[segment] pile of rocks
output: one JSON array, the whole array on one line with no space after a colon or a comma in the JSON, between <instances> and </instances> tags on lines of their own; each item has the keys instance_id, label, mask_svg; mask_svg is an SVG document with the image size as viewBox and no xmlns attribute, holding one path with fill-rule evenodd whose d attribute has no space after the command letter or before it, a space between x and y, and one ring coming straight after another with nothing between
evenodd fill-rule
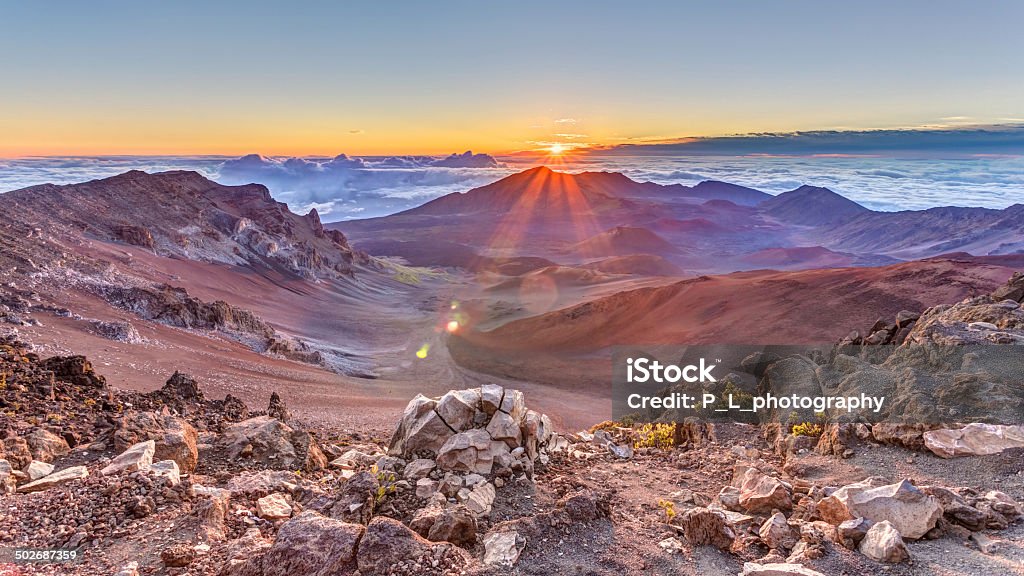
<instances>
[{"instance_id":1,"label":"pile of rocks","mask_svg":"<svg viewBox=\"0 0 1024 576\"><path fill-rule=\"evenodd\" d=\"M1024 273L1016 272L1006 283L991 294L966 299L956 304L946 304L932 307L920 313L905 310L898 313L895 319L891 321L880 319L867 331L866 336L855 330L839 342L839 346L856 345L901 345L905 343L924 344L930 343L952 345L977 344L1024 344L1024 310L1021 305L1024 301Z\"/></svg>"},{"instance_id":2,"label":"pile of rocks","mask_svg":"<svg viewBox=\"0 0 1024 576\"><path fill-rule=\"evenodd\" d=\"M531 477L535 461L545 462L547 445L555 437L550 418L526 408L522 392L486 383L479 388L450 391L436 400L419 395L410 402L390 442L389 455L410 458L434 459L440 469L449 471L504 476L522 472Z\"/></svg>"},{"instance_id":3,"label":"pile of rocks","mask_svg":"<svg viewBox=\"0 0 1024 576\"><path fill-rule=\"evenodd\" d=\"M891 485L877 476L843 487L799 489L748 464L736 464L732 485L722 488L716 503L686 510L675 522L690 545L711 545L741 554L753 544L767 548L770 553L754 565L782 563L792 566L793 574L807 574L801 564L824 556L830 546L842 546L882 563L897 563L911 559L905 541L936 538L949 534L968 538L982 530L1001 529L1022 518L1024 510L1006 494L996 491L980 494L968 489L950 489L933 486L918 487L906 479ZM750 574L769 573L756 571L751 566Z\"/></svg>"}]
</instances>

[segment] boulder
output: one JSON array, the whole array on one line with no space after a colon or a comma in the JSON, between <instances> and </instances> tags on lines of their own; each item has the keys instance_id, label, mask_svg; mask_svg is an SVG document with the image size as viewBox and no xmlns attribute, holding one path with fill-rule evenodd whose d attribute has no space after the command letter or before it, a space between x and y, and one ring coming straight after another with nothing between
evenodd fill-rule
<instances>
[{"instance_id":1,"label":"boulder","mask_svg":"<svg viewBox=\"0 0 1024 576\"><path fill-rule=\"evenodd\" d=\"M743 570L739 576L824 576L822 573L795 563L772 563L762 564L751 562L746 562L743 566Z\"/></svg>"},{"instance_id":2,"label":"boulder","mask_svg":"<svg viewBox=\"0 0 1024 576\"><path fill-rule=\"evenodd\" d=\"M447 502L444 498L430 499L428 504L422 508L418 509L409 522L409 527L414 531L424 537L428 537L431 529L437 520L445 510Z\"/></svg>"},{"instance_id":3,"label":"boulder","mask_svg":"<svg viewBox=\"0 0 1024 576\"><path fill-rule=\"evenodd\" d=\"M439 491L439 482L428 478L421 478L416 481L415 489L415 493L418 498L425 499L429 498Z\"/></svg>"},{"instance_id":4,"label":"boulder","mask_svg":"<svg viewBox=\"0 0 1024 576\"><path fill-rule=\"evenodd\" d=\"M861 518L855 518L843 522L839 524L836 530L837 542L843 546L852 550L856 549L872 525L871 521Z\"/></svg>"},{"instance_id":5,"label":"boulder","mask_svg":"<svg viewBox=\"0 0 1024 576\"><path fill-rule=\"evenodd\" d=\"M445 509L438 514L427 534L427 538L432 541L447 541L461 547L468 547L476 542L477 521L473 512L465 506L460 504Z\"/></svg>"},{"instance_id":6,"label":"boulder","mask_svg":"<svg viewBox=\"0 0 1024 576\"><path fill-rule=\"evenodd\" d=\"M196 559L196 550L192 545L185 543L180 543L171 546L161 551L161 559L165 566L171 568L181 568L189 566Z\"/></svg>"},{"instance_id":7,"label":"boulder","mask_svg":"<svg viewBox=\"0 0 1024 576\"><path fill-rule=\"evenodd\" d=\"M902 536L912 539L921 538L934 527L943 513L943 508L936 498L926 494L906 480L896 484L874 487L867 483L860 483L843 487L818 503L817 510L824 520L834 525L856 518L863 518L875 523L889 521Z\"/></svg>"},{"instance_id":8,"label":"boulder","mask_svg":"<svg viewBox=\"0 0 1024 576\"><path fill-rule=\"evenodd\" d=\"M247 458L271 468L293 470L298 469L306 471L318 470L326 467L327 460L312 437L308 432L294 430L279 420L266 416L258 416L231 425L224 430L220 442L228 458Z\"/></svg>"},{"instance_id":9,"label":"boulder","mask_svg":"<svg viewBox=\"0 0 1024 576\"><path fill-rule=\"evenodd\" d=\"M34 459L33 454L26 439L18 436L9 436L3 440L3 446L0 452L13 469L21 470Z\"/></svg>"},{"instance_id":10,"label":"boulder","mask_svg":"<svg viewBox=\"0 0 1024 576\"><path fill-rule=\"evenodd\" d=\"M503 388L499 385L493 384L484 384L480 387L481 395L481 408L487 415L492 415L500 408L504 392Z\"/></svg>"},{"instance_id":11,"label":"boulder","mask_svg":"<svg viewBox=\"0 0 1024 576\"><path fill-rule=\"evenodd\" d=\"M29 481L34 481L44 477L50 474L54 471L54 466L49 463L33 460L29 465L25 467L23 471L27 476ZM0 470L0 474L4 474L2 470Z\"/></svg>"},{"instance_id":12,"label":"boulder","mask_svg":"<svg viewBox=\"0 0 1024 576\"><path fill-rule=\"evenodd\" d=\"M729 550L736 536L729 524L726 514L722 511L699 507L688 510L681 515L678 523L683 529L685 539L692 546L711 545L723 550Z\"/></svg>"},{"instance_id":13,"label":"boulder","mask_svg":"<svg viewBox=\"0 0 1024 576\"><path fill-rule=\"evenodd\" d=\"M718 496L719 501L725 509L733 511L740 511L741 509L739 501L740 492L739 488L732 486L724 486L721 490Z\"/></svg>"},{"instance_id":14,"label":"boulder","mask_svg":"<svg viewBox=\"0 0 1024 576\"><path fill-rule=\"evenodd\" d=\"M761 539L770 549L790 549L794 547L799 539L799 534L789 525L785 516L780 512L776 513L763 523L758 532Z\"/></svg>"},{"instance_id":15,"label":"boulder","mask_svg":"<svg viewBox=\"0 0 1024 576\"><path fill-rule=\"evenodd\" d=\"M435 461L431 459L417 459L407 464L403 472L403 477L411 482L417 481L428 476L431 471L436 467Z\"/></svg>"},{"instance_id":16,"label":"boulder","mask_svg":"<svg viewBox=\"0 0 1024 576\"><path fill-rule=\"evenodd\" d=\"M478 517L482 517L489 514L496 496L496 490L493 484L485 482L476 485L471 488L463 488L458 491L456 496L458 501L463 504L474 514Z\"/></svg>"},{"instance_id":17,"label":"boulder","mask_svg":"<svg viewBox=\"0 0 1024 576\"><path fill-rule=\"evenodd\" d=\"M437 413L435 409L437 402L418 394L407 406L389 445L389 454L408 457L418 453L436 454L448 438L452 436L454 432Z\"/></svg>"},{"instance_id":18,"label":"boulder","mask_svg":"<svg viewBox=\"0 0 1024 576\"><path fill-rule=\"evenodd\" d=\"M283 493L273 493L258 499L256 503L256 510L259 517L271 521L283 519L291 517L292 513L292 507Z\"/></svg>"},{"instance_id":19,"label":"boulder","mask_svg":"<svg viewBox=\"0 0 1024 576\"><path fill-rule=\"evenodd\" d=\"M159 414L155 412L130 412L122 418L114 435L114 448L123 451L132 445L145 440L153 440L155 444L154 460L174 460L182 471L189 473L195 470L198 460L198 434L194 427L183 419L169 414Z\"/></svg>"},{"instance_id":20,"label":"boulder","mask_svg":"<svg viewBox=\"0 0 1024 576\"><path fill-rule=\"evenodd\" d=\"M290 418L290 414L284 402L275 390L271 395L267 411L267 415L283 422L287 422Z\"/></svg>"},{"instance_id":21,"label":"boulder","mask_svg":"<svg viewBox=\"0 0 1024 576\"><path fill-rule=\"evenodd\" d=\"M14 469L6 459L0 459L0 495L15 493L17 488L16 485L16 479L14 475Z\"/></svg>"},{"instance_id":22,"label":"boulder","mask_svg":"<svg viewBox=\"0 0 1024 576\"><path fill-rule=\"evenodd\" d=\"M513 419L521 422L525 416L526 411L525 398L522 392L518 390L506 389L499 409L503 412L512 416Z\"/></svg>"},{"instance_id":23,"label":"boulder","mask_svg":"<svg viewBox=\"0 0 1024 576\"><path fill-rule=\"evenodd\" d=\"M778 479L764 474L755 468L749 468L744 474L742 482L739 488L739 505L749 513L770 513L775 510L787 511L792 509L792 501L791 490L788 486Z\"/></svg>"},{"instance_id":24,"label":"boulder","mask_svg":"<svg viewBox=\"0 0 1024 576\"><path fill-rule=\"evenodd\" d=\"M359 472L348 480L325 511L328 516L348 522L363 524L368 523L372 517L380 484L376 476L368 472Z\"/></svg>"},{"instance_id":25,"label":"boulder","mask_svg":"<svg viewBox=\"0 0 1024 576\"><path fill-rule=\"evenodd\" d=\"M356 559L359 572L365 576L390 573L393 568L401 564L410 565L430 565L435 561L441 566L460 566L466 564L466 557L454 545L447 543L432 543L424 539L398 521L387 517L378 516L371 521L359 543ZM307 574L312 572L296 571L292 574Z\"/></svg>"},{"instance_id":26,"label":"boulder","mask_svg":"<svg viewBox=\"0 0 1024 576\"><path fill-rule=\"evenodd\" d=\"M70 447L65 439L47 430L41 428L37 428L24 437L30 451L32 459L44 462L52 462L55 458L66 455L70 452Z\"/></svg>"},{"instance_id":27,"label":"boulder","mask_svg":"<svg viewBox=\"0 0 1024 576\"><path fill-rule=\"evenodd\" d=\"M509 568L515 564L526 545L526 538L515 531L503 530L489 533L483 537L484 555L483 561L485 565Z\"/></svg>"},{"instance_id":28,"label":"boulder","mask_svg":"<svg viewBox=\"0 0 1024 576\"><path fill-rule=\"evenodd\" d=\"M215 541L225 540L227 528L226 522L230 501L231 494L228 490L217 488L208 488L198 484L193 484L192 490L197 500L193 506L193 514L198 521L198 529L208 540Z\"/></svg>"},{"instance_id":29,"label":"boulder","mask_svg":"<svg viewBox=\"0 0 1024 576\"><path fill-rule=\"evenodd\" d=\"M437 459L437 465L446 470L490 474L493 464L493 456L491 452L491 438L485 430L479 429L472 429L451 436L442 446L438 452Z\"/></svg>"},{"instance_id":30,"label":"boulder","mask_svg":"<svg viewBox=\"0 0 1024 576\"><path fill-rule=\"evenodd\" d=\"M1018 425L1013 426L978 423L972 423L960 429L945 429L928 431L923 434L925 447L938 456L945 458L950 458L962 456L980 456L996 454L1008 449L1024 447L1024 426Z\"/></svg>"},{"instance_id":31,"label":"boulder","mask_svg":"<svg viewBox=\"0 0 1024 576\"><path fill-rule=\"evenodd\" d=\"M887 563L898 563L909 559L910 555L897 528L886 519L873 525L867 532L859 547L861 553L874 560Z\"/></svg>"},{"instance_id":32,"label":"boulder","mask_svg":"<svg viewBox=\"0 0 1024 576\"><path fill-rule=\"evenodd\" d=\"M1012 300L1016 302L1024 302L1024 273L1019 272L1015 272L1004 286L997 288L992 294L992 298L997 301L1006 300Z\"/></svg>"},{"instance_id":33,"label":"boulder","mask_svg":"<svg viewBox=\"0 0 1024 576\"><path fill-rule=\"evenodd\" d=\"M461 432L474 427L477 423L477 415L481 411L481 389L452 390L443 395L437 403L436 412L451 429L457 432Z\"/></svg>"},{"instance_id":34,"label":"boulder","mask_svg":"<svg viewBox=\"0 0 1024 576\"><path fill-rule=\"evenodd\" d=\"M162 460L151 465L149 469L149 474L158 478L164 478L171 487L180 485L180 469L177 463L173 460Z\"/></svg>"},{"instance_id":35,"label":"boulder","mask_svg":"<svg viewBox=\"0 0 1024 576\"><path fill-rule=\"evenodd\" d=\"M499 411L492 416L490 421L487 425L486 430L492 439L497 440L507 440L510 445L517 446L521 444L521 431L519 423L513 419L510 415Z\"/></svg>"},{"instance_id":36,"label":"boulder","mask_svg":"<svg viewBox=\"0 0 1024 576\"><path fill-rule=\"evenodd\" d=\"M29 493L44 490L76 480L88 477L89 473L85 466L75 466L52 473L38 480L23 485L18 488L18 492L25 493Z\"/></svg>"},{"instance_id":37,"label":"boulder","mask_svg":"<svg viewBox=\"0 0 1024 576\"><path fill-rule=\"evenodd\" d=\"M229 566L223 572L224 576L290 576L301 574L324 576L340 576L353 574L357 568L357 551L366 531L364 526L324 517L312 511L306 511L281 525L273 545L263 554ZM364 574L373 574L364 570Z\"/></svg>"},{"instance_id":38,"label":"boulder","mask_svg":"<svg viewBox=\"0 0 1024 576\"><path fill-rule=\"evenodd\" d=\"M153 457L155 450L155 443L152 439L146 441L137 443L126 450L119 455L108 465L101 470L101 474L105 476L125 472L135 472L149 469L153 461Z\"/></svg>"}]
</instances>

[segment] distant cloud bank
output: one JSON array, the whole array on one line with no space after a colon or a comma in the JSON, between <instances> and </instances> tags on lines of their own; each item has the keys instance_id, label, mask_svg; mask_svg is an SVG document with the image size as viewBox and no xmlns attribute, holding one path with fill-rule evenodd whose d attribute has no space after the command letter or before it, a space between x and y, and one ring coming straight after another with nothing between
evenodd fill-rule
<instances>
[{"instance_id":1,"label":"distant cloud bank","mask_svg":"<svg viewBox=\"0 0 1024 576\"><path fill-rule=\"evenodd\" d=\"M442 157L426 156L354 157L343 154L330 158L268 157L252 154L237 158L208 156L169 156L45 157L0 159L0 192L43 183L67 184L112 176L135 168L151 172L170 170L194 170L221 183L230 184L260 183L268 186L277 199L287 203L293 211L301 213L315 207L326 221L383 215L414 207L436 197L455 191L462 191L491 182L516 170L488 155L469 152Z\"/></svg>"},{"instance_id":2,"label":"distant cloud bank","mask_svg":"<svg viewBox=\"0 0 1024 576\"><path fill-rule=\"evenodd\" d=\"M1024 124L998 125L950 128L925 128L894 130L842 130L746 134L730 136L685 138L666 142L628 143L591 151L593 155L772 155L883 155L893 157L954 157L987 154L1024 155Z\"/></svg>"},{"instance_id":3,"label":"distant cloud bank","mask_svg":"<svg viewBox=\"0 0 1024 576\"><path fill-rule=\"evenodd\" d=\"M598 170L622 172L634 180L690 184L709 179L726 181L777 194L807 184L826 187L875 210L919 209L947 205L1001 208L1024 201L1024 125L934 130L825 131L784 134L758 134L663 143L625 145L578 155L556 169L572 172ZM300 214L316 207L325 221L380 216L411 208L444 194L467 191L533 165L537 156L495 157L468 152L446 156L308 157L267 157L254 154L241 157L207 156L169 156L45 157L0 159L0 192L47 182L65 184L112 176L133 169L149 171L194 170L225 184L261 183L267 185L275 197Z\"/></svg>"}]
</instances>

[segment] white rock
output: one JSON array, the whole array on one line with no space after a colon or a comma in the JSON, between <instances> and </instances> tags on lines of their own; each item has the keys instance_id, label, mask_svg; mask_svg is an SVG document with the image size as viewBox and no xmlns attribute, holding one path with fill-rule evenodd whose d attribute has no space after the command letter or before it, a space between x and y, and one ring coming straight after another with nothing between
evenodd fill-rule
<instances>
[{"instance_id":1,"label":"white rock","mask_svg":"<svg viewBox=\"0 0 1024 576\"><path fill-rule=\"evenodd\" d=\"M490 513L496 494L496 488L491 484L486 482L477 485L472 488L464 488L458 491L457 495L457 499L474 513L478 517L485 516Z\"/></svg>"},{"instance_id":2,"label":"white rock","mask_svg":"<svg viewBox=\"0 0 1024 576\"><path fill-rule=\"evenodd\" d=\"M483 560L486 565L509 567L514 566L526 544L526 538L514 531L503 531L488 534L483 538L485 551Z\"/></svg>"},{"instance_id":3,"label":"white rock","mask_svg":"<svg viewBox=\"0 0 1024 576\"><path fill-rule=\"evenodd\" d=\"M824 576L822 573L805 567L800 564L786 563L776 563L760 564L752 562L745 562L743 568L743 570L740 576Z\"/></svg>"},{"instance_id":4,"label":"white rock","mask_svg":"<svg viewBox=\"0 0 1024 576\"><path fill-rule=\"evenodd\" d=\"M521 442L521 432L519 424L510 415L499 411L494 414L487 426L486 429L492 439L497 440L508 440L512 442L514 446L518 446Z\"/></svg>"},{"instance_id":5,"label":"white rock","mask_svg":"<svg viewBox=\"0 0 1024 576\"><path fill-rule=\"evenodd\" d=\"M277 520L291 517L292 509L284 494L280 493L273 493L257 500L256 507L258 516L267 520Z\"/></svg>"},{"instance_id":6,"label":"white rock","mask_svg":"<svg viewBox=\"0 0 1024 576\"><path fill-rule=\"evenodd\" d=\"M30 481L34 481L44 477L50 474L54 471L54 465L49 463L33 460L23 470Z\"/></svg>"},{"instance_id":7,"label":"white rock","mask_svg":"<svg viewBox=\"0 0 1024 576\"><path fill-rule=\"evenodd\" d=\"M429 474L436 466L435 460L430 459L415 459L406 465L403 473L404 479L411 481L416 481L429 475Z\"/></svg>"},{"instance_id":8,"label":"white rock","mask_svg":"<svg viewBox=\"0 0 1024 576\"><path fill-rule=\"evenodd\" d=\"M474 426L476 414L481 409L481 389L466 389L464 390L451 390L440 398L437 404L436 411L448 426L458 432L470 429Z\"/></svg>"},{"instance_id":9,"label":"white rock","mask_svg":"<svg viewBox=\"0 0 1024 576\"><path fill-rule=\"evenodd\" d=\"M928 431L924 433L925 446L933 453L944 458L951 458L961 456L974 456L998 454L1007 449L1024 447L1024 426L1018 425L1013 426L978 423L972 423L960 429L948 429Z\"/></svg>"},{"instance_id":10,"label":"white rock","mask_svg":"<svg viewBox=\"0 0 1024 576\"><path fill-rule=\"evenodd\" d=\"M500 385L492 384L483 384L480 389L481 391L481 406L484 412L489 415L493 414L499 409L504 394L504 390Z\"/></svg>"},{"instance_id":11,"label":"white rock","mask_svg":"<svg viewBox=\"0 0 1024 576\"><path fill-rule=\"evenodd\" d=\"M934 497L927 495L905 480L896 484L874 487L867 483L860 483L843 487L818 503L817 510L826 521L834 525L838 525L847 520L860 517L875 523L887 521L904 537L912 539L920 538L935 526L943 511L941 504Z\"/></svg>"},{"instance_id":12,"label":"white rock","mask_svg":"<svg viewBox=\"0 0 1024 576\"><path fill-rule=\"evenodd\" d=\"M134 444L115 458L111 463L101 470L101 475L109 475L124 472L134 472L142 470L146 470L151 466L154 453L155 453L155 443L152 439Z\"/></svg>"},{"instance_id":13,"label":"white rock","mask_svg":"<svg viewBox=\"0 0 1024 576\"><path fill-rule=\"evenodd\" d=\"M56 472L52 473L38 480L23 485L18 488L18 492L25 493L40 491L78 479L86 478L89 474L88 469L84 466L75 466Z\"/></svg>"},{"instance_id":14,"label":"white rock","mask_svg":"<svg viewBox=\"0 0 1024 576\"><path fill-rule=\"evenodd\" d=\"M180 469L177 462L173 460L164 460L152 464L149 469L149 473L155 477L162 478L166 478L171 486L176 486L180 484Z\"/></svg>"},{"instance_id":15,"label":"white rock","mask_svg":"<svg viewBox=\"0 0 1024 576\"><path fill-rule=\"evenodd\" d=\"M876 523L867 532L859 547L860 552L866 556L880 562L893 563L901 562L911 558L898 530L888 520Z\"/></svg>"},{"instance_id":16,"label":"white rock","mask_svg":"<svg viewBox=\"0 0 1024 576\"><path fill-rule=\"evenodd\" d=\"M426 478L422 478L416 481L416 495L418 498L425 499L430 497L437 492L439 484L437 481Z\"/></svg>"}]
</instances>

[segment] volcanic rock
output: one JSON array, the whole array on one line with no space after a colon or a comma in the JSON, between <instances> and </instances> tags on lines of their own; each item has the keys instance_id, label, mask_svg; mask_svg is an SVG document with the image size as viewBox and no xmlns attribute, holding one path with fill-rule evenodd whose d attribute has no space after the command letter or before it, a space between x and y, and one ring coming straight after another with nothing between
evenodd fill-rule
<instances>
[{"instance_id":1,"label":"volcanic rock","mask_svg":"<svg viewBox=\"0 0 1024 576\"><path fill-rule=\"evenodd\" d=\"M761 539L770 549L790 549L796 544L799 539L799 534L789 525L785 516L780 512L776 513L763 523L758 532Z\"/></svg>"},{"instance_id":2,"label":"volcanic rock","mask_svg":"<svg viewBox=\"0 0 1024 576\"><path fill-rule=\"evenodd\" d=\"M123 472L134 472L149 469L152 463L155 450L155 442L151 440L147 440L136 444L127 449L119 455L108 465L102 469L101 474L106 476Z\"/></svg>"},{"instance_id":3,"label":"volcanic rock","mask_svg":"<svg viewBox=\"0 0 1024 576\"><path fill-rule=\"evenodd\" d=\"M52 487L76 480L88 477L89 473L85 466L74 466L48 475L38 480L23 485L18 488L18 492L23 493L29 493L48 489Z\"/></svg>"},{"instance_id":4,"label":"volcanic rock","mask_svg":"<svg viewBox=\"0 0 1024 576\"><path fill-rule=\"evenodd\" d=\"M526 538L514 531L497 531L485 535L483 540L484 546L484 564L493 566L510 567L515 564L526 545Z\"/></svg>"},{"instance_id":5,"label":"volcanic rock","mask_svg":"<svg viewBox=\"0 0 1024 576\"><path fill-rule=\"evenodd\" d=\"M426 537L432 541L447 541L462 547L468 547L476 542L476 536L477 524L476 517L470 509L460 504L445 509L438 514L431 526Z\"/></svg>"},{"instance_id":6,"label":"volcanic rock","mask_svg":"<svg viewBox=\"0 0 1024 576\"><path fill-rule=\"evenodd\" d=\"M739 488L739 506L751 513L769 513L776 509L785 511L792 509L792 502L791 489L778 479L764 474L754 468L749 468L745 473Z\"/></svg>"},{"instance_id":7,"label":"volcanic rock","mask_svg":"<svg viewBox=\"0 0 1024 576\"><path fill-rule=\"evenodd\" d=\"M257 515L261 518L273 521L290 517L292 513L292 508L284 494L278 493L273 493L257 500L256 507Z\"/></svg>"},{"instance_id":8,"label":"volcanic rock","mask_svg":"<svg viewBox=\"0 0 1024 576\"><path fill-rule=\"evenodd\" d=\"M366 530L364 526L324 517L312 511L306 511L281 525L273 544L265 553L228 567L223 576L292 576L298 574L333 576L349 575L355 572L357 550Z\"/></svg>"},{"instance_id":9,"label":"volcanic rock","mask_svg":"<svg viewBox=\"0 0 1024 576\"><path fill-rule=\"evenodd\" d=\"M745 562L743 568L743 570L740 576L824 576L822 573L795 563L772 563L762 564L751 562Z\"/></svg>"},{"instance_id":10,"label":"volcanic rock","mask_svg":"<svg viewBox=\"0 0 1024 576\"><path fill-rule=\"evenodd\" d=\"M52 462L55 458L65 455L70 451L70 447L65 439L43 428L37 428L24 437L31 453L32 459L47 462Z\"/></svg>"},{"instance_id":11,"label":"volcanic rock","mask_svg":"<svg viewBox=\"0 0 1024 576\"><path fill-rule=\"evenodd\" d=\"M1010 426L979 423L972 423L960 429L948 429L927 431L923 435L925 447L937 455L944 458L951 458L961 456L976 456L997 454L1007 449L1024 447L1024 426L1018 425Z\"/></svg>"},{"instance_id":12,"label":"volcanic rock","mask_svg":"<svg viewBox=\"0 0 1024 576\"><path fill-rule=\"evenodd\" d=\"M299 469L308 471L323 469L327 464L327 460L309 433L295 430L282 422L269 416L258 416L229 426L224 431L220 443L228 458L245 458L270 468L295 470Z\"/></svg>"},{"instance_id":13,"label":"volcanic rock","mask_svg":"<svg viewBox=\"0 0 1024 576\"><path fill-rule=\"evenodd\" d=\"M942 506L935 498L924 493L905 479L896 484L873 487L871 483L865 482L844 486L818 503L817 510L824 520L837 526L848 519L863 518L875 523L887 521L903 536L912 539L920 538L933 528L943 512Z\"/></svg>"},{"instance_id":14,"label":"volcanic rock","mask_svg":"<svg viewBox=\"0 0 1024 576\"><path fill-rule=\"evenodd\" d=\"M898 563L909 559L910 555L904 543L900 533L890 521L884 520L873 525L867 532L859 547L861 553L876 561L890 563Z\"/></svg>"},{"instance_id":15,"label":"volcanic rock","mask_svg":"<svg viewBox=\"0 0 1024 576\"><path fill-rule=\"evenodd\" d=\"M55 467L51 464L35 460L33 460L29 465L25 467L23 471L27 476L29 481L34 481L44 477L52 473ZM0 470L0 474L4 474L2 470Z\"/></svg>"},{"instance_id":16,"label":"volcanic rock","mask_svg":"<svg viewBox=\"0 0 1024 576\"><path fill-rule=\"evenodd\" d=\"M728 521L726 514L722 511L698 507L688 510L681 515L678 524L682 527L686 541L692 546L711 545L723 550L729 550L736 536Z\"/></svg>"}]
</instances>

